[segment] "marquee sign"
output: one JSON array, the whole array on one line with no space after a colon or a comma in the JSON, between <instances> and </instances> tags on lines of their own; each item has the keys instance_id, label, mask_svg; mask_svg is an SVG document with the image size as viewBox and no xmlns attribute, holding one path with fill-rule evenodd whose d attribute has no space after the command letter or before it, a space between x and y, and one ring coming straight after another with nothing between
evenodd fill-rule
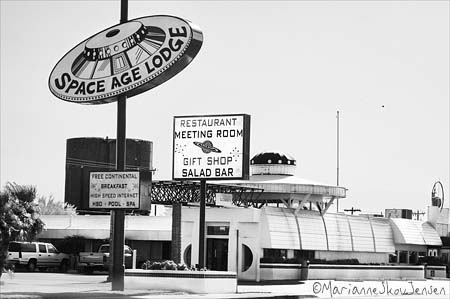
<instances>
[{"instance_id":1,"label":"marquee sign","mask_svg":"<svg viewBox=\"0 0 450 299\"><path fill-rule=\"evenodd\" d=\"M249 173L249 158L250 116L245 114L237 115L188 116L174 117L173 156L173 169L172 176L174 180L225 179L248 179Z\"/></svg>"},{"instance_id":2,"label":"marquee sign","mask_svg":"<svg viewBox=\"0 0 450 299\"><path fill-rule=\"evenodd\" d=\"M111 27L83 41L66 54L55 66L49 77L49 88L54 95L63 100L83 104L98 104L116 101L119 95L133 96L160 85L178 73L188 65L200 50L203 39L202 32L193 24L183 19L171 16L148 16Z\"/></svg>"},{"instance_id":3,"label":"marquee sign","mask_svg":"<svg viewBox=\"0 0 450 299\"><path fill-rule=\"evenodd\" d=\"M140 209L140 180L139 171L126 171L122 172L90 172L89 197L89 208L106 209Z\"/></svg>"}]
</instances>

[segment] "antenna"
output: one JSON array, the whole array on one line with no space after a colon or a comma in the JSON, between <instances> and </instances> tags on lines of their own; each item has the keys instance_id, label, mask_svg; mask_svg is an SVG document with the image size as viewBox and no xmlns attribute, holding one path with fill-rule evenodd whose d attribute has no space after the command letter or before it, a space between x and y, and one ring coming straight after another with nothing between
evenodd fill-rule
<instances>
[{"instance_id":1,"label":"antenna","mask_svg":"<svg viewBox=\"0 0 450 299\"><path fill-rule=\"evenodd\" d=\"M361 212L361 210L360 209L356 209L353 207L350 209L344 209L344 211L349 212L351 212L351 216L352 214L353 216L354 212Z\"/></svg>"},{"instance_id":2,"label":"antenna","mask_svg":"<svg viewBox=\"0 0 450 299\"><path fill-rule=\"evenodd\" d=\"M337 116L336 114L337 122L337 154L337 164L336 181L336 186L339 186L339 113L340 113L338 109L337 111ZM339 211L339 198L337 198L337 214Z\"/></svg>"}]
</instances>

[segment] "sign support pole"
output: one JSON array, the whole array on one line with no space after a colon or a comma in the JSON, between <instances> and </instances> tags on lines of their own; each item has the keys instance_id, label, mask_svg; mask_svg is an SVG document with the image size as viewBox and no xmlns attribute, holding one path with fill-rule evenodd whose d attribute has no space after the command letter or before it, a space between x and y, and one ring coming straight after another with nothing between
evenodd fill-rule
<instances>
[{"instance_id":1,"label":"sign support pole","mask_svg":"<svg viewBox=\"0 0 450 299\"><path fill-rule=\"evenodd\" d=\"M124 291L124 287L124 231L125 209L115 209L111 210L113 223L112 228L113 229L112 236L112 251L111 255L112 259L112 290ZM125 171L126 143L126 95L120 95L118 101L117 124L116 156L116 167L117 171Z\"/></svg>"},{"instance_id":2,"label":"sign support pole","mask_svg":"<svg viewBox=\"0 0 450 299\"><path fill-rule=\"evenodd\" d=\"M124 240L124 232L125 210L121 209L116 210L111 210L113 223L112 226L113 231L112 234L112 250L111 254L112 262L112 268L111 272L112 276L112 291L124 291ZM125 171L126 153L126 95L119 95L117 109L117 129L116 152L116 170L121 171ZM120 23L124 23L127 22L128 7L128 0L121 0L121 14Z\"/></svg>"},{"instance_id":3,"label":"sign support pole","mask_svg":"<svg viewBox=\"0 0 450 299\"><path fill-rule=\"evenodd\" d=\"M238 282L239 264L239 233L239 229L237 229L236 232L236 293L238 293Z\"/></svg>"},{"instance_id":4,"label":"sign support pole","mask_svg":"<svg viewBox=\"0 0 450 299\"><path fill-rule=\"evenodd\" d=\"M200 207L199 228L199 258L198 264L200 269L205 267L205 217L206 195L206 180L202 179L200 182Z\"/></svg>"}]
</instances>

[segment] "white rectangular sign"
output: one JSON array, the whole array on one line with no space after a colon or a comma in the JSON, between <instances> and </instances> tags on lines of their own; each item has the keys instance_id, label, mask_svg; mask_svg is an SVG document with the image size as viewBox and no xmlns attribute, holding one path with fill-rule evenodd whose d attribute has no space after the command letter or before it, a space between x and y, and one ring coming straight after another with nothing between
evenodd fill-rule
<instances>
[{"instance_id":1,"label":"white rectangular sign","mask_svg":"<svg viewBox=\"0 0 450 299\"><path fill-rule=\"evenodd\" d=\"M120 172L90 172L89 203L89 208L114 209L140 209L140 180L138 171L124 171Z\"/></svg>"},{"instance_id":2,"label":"white rectangular sign","mask_svg":"<svg viewBox=\"0 0 450 299\"><path fill-rule=\"evenodd\" d=\"M216 193L216 196L215 201L217 206L229 207L233 207L233 194L227 193Z\"/></svg>"},{"instance_id":3,"label":"white rectangular sign","mask_svg":"<svg viewBox=\"0 0 450 299\"><path fill-rule=\"evenodd\" d=\"M249 170L249 149L250 115L241 114L239 115L188 116L178 117L174 117L173 170L173 179L177 180L220 179L247 179Z\"/></svg>"}]
</instances>

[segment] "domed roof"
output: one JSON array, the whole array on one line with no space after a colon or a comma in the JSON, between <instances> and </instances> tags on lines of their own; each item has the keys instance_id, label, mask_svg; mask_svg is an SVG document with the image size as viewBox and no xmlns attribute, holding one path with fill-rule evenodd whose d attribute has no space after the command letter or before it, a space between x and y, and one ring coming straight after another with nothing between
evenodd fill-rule
<instances>
[{"instance_id":1,"label":"domed roof","mask_svg":"<svg viewBox=\"0 0 450 299\"><path fill-rule=\"evenodd\" d=\"M265 165L269 164L288 165L296 165L296 161L292 156L276 151L268 151L266 152L262 152L258 154L255 155L250 161L252 165Z\"/></svg>"}]
</instances>

